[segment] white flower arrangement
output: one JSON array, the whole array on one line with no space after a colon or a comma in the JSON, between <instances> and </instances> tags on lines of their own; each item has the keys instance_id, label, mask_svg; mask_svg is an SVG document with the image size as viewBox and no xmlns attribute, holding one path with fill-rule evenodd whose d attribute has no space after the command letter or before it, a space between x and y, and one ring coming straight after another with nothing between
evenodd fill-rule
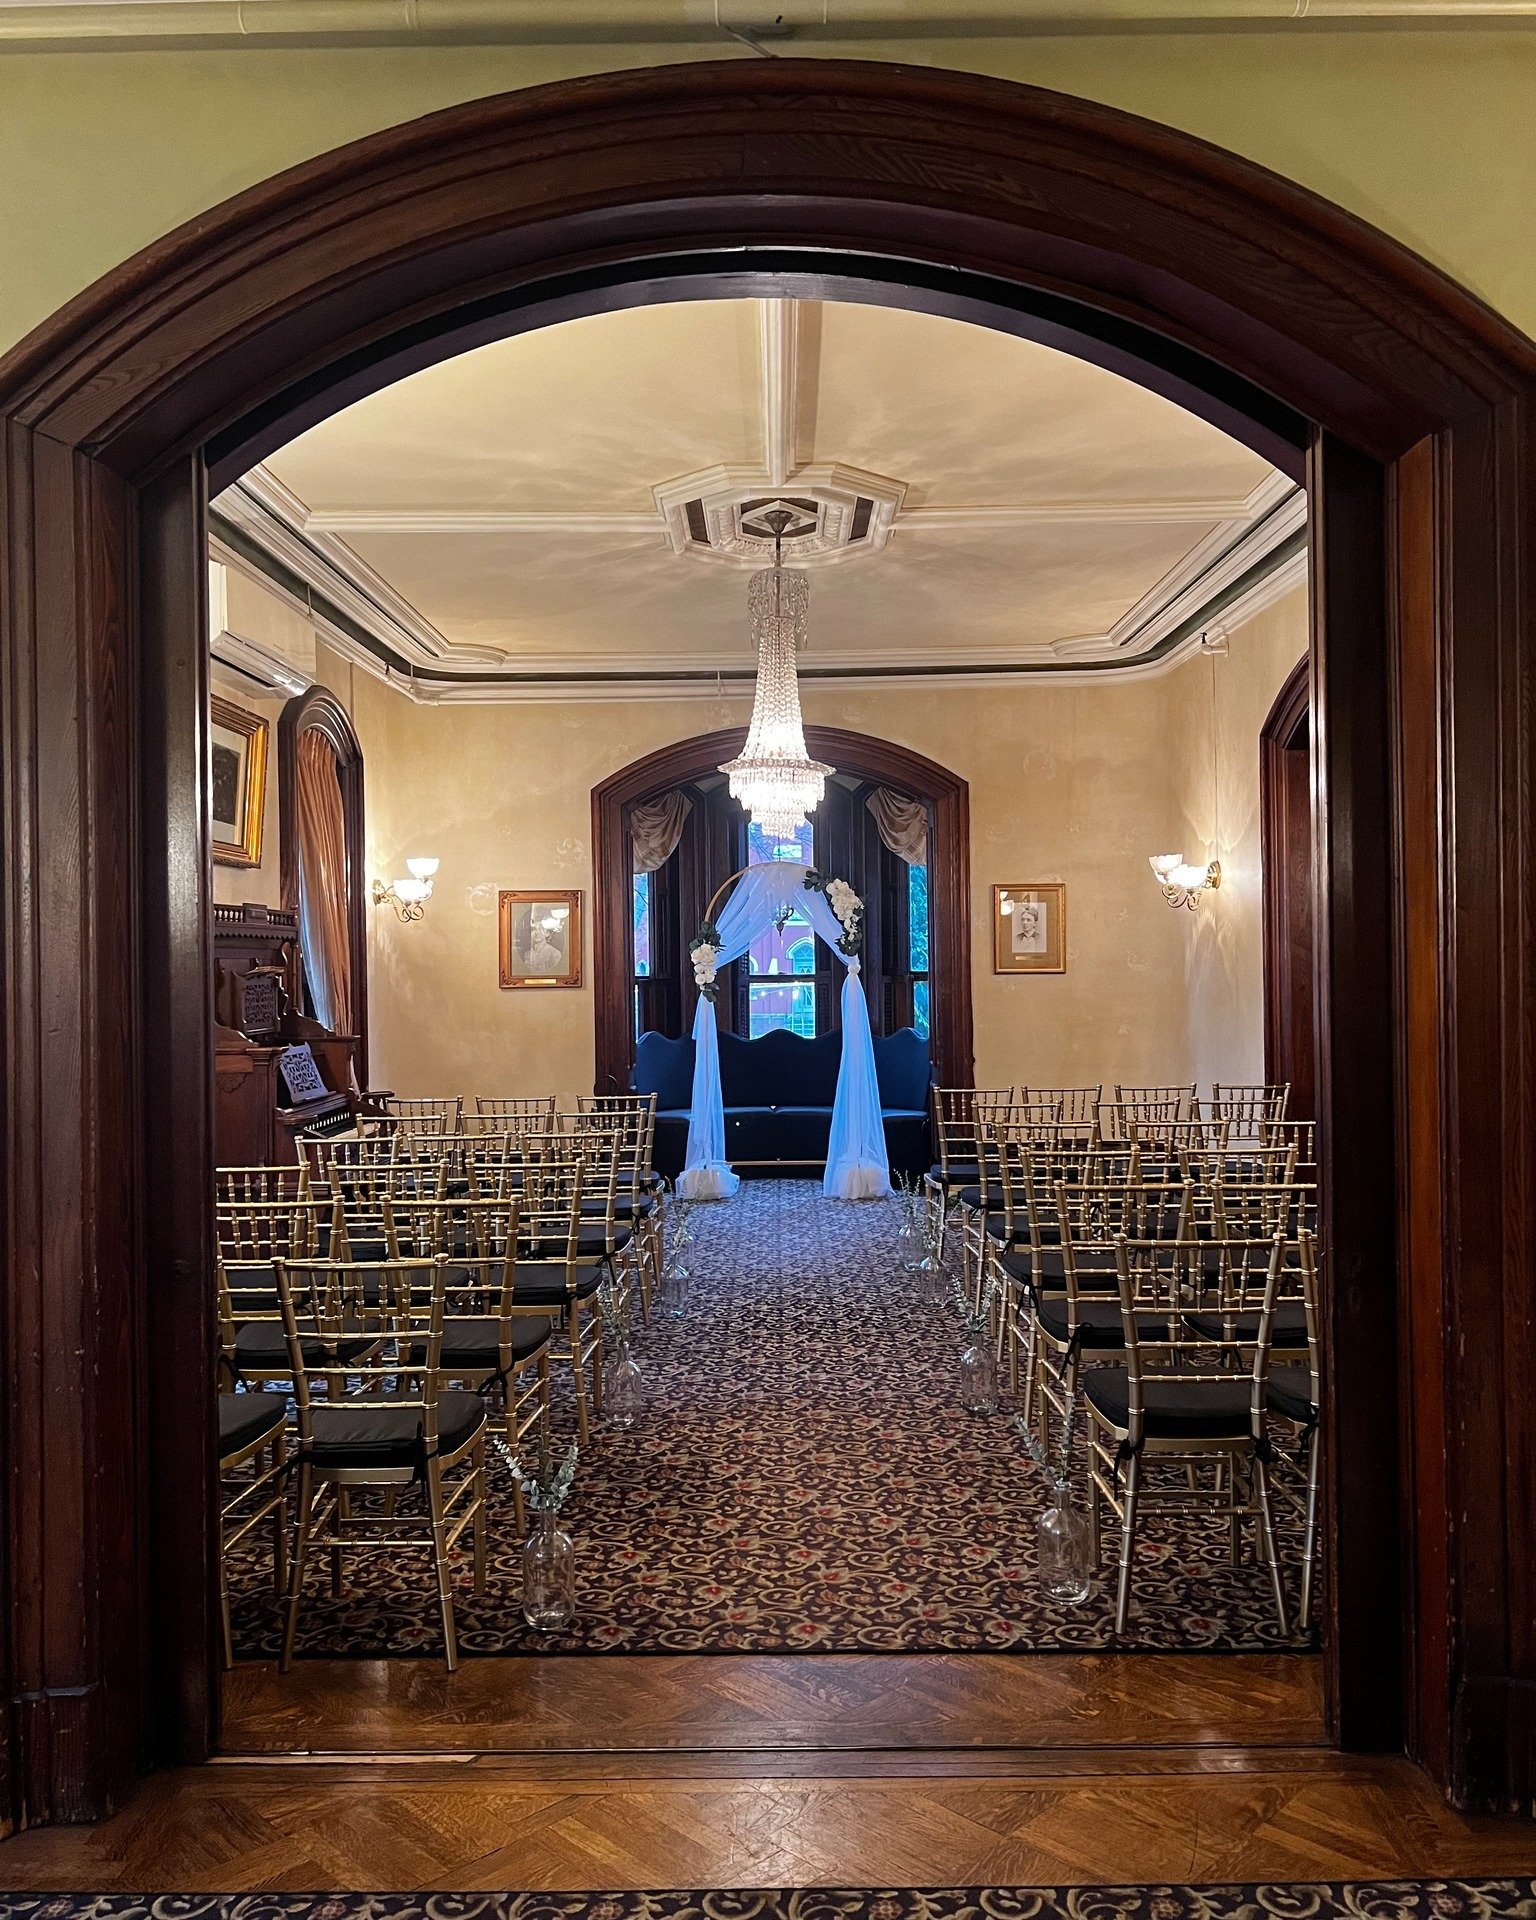
<instances>
[{"instance_id":1,"label":"white flower arrangement","mask_svg":"<svg viewBox=\"0 0 1536 1920\"><path fill-rule=\"evenodd\" d=\"M718 994L717 977L719 946L718 930L712 922L706 922L690 944L690 952L696 986L702 997L714 1002Z\"/></svg>"},{"instance_id":2,"label":"white flower arrangement","mask_svg":"<svg viewBox=\"0 0 1536 1920\"><path fill-rule=\"evenodd\" d=\"M807 890L822 892L843 930L837 944L840 950L849 957L857 956L862 949L864 909L862 900L845 880L827 878L812 870L807 873L805 884Z\"/></svg>"}]
</instances>

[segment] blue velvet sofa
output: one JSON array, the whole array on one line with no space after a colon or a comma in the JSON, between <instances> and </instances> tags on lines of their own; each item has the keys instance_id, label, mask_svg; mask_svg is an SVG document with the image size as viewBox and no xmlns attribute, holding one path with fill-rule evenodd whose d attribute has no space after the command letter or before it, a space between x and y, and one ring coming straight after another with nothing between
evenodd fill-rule
<instances>
[{"instance_id":1,"label":"blue velvet sofa","mask_svg":"<svg viewBox=\"0 0 1536 1920\"><path fill-rule=\"evenodd\" d=\"M721 1032L719 1046L727 1159L745 1171L799 1170L825 1161L841 1050L840 1031L808 1039L780 1029L752 1041ZM892 1170L920 1177L930 1162L928 1100L931 1071L928 1042L909 1027L873 1041L886 1142ZM672 1179L684 1166L694 1063L693 1038L673 1040L649 1031L639 1037L631 1085L634 1091L659 1096L654 1165Z\"/></svg>"}]
</instances>

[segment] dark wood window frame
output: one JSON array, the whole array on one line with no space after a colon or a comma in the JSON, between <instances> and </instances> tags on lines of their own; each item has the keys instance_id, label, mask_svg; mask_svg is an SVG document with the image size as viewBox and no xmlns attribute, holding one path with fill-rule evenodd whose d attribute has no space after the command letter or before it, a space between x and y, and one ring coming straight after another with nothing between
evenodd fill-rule
<instances>
[{"instance_id":1,"label":"dark wood window frame","mask_svg":"<svg viewBox=\"0 0 1536 1920\"><path fill-rule=\"evenodd\" d=\"M1461 1805L1528 1808L1536 1795L1535 1482L1536 1165L1536 834L1528 772L1536 755L1536 348L1511 325L1390 237L1287 180L1169 127L1006 80L878 62L721 60L586 78L469 102L349 144L210 209L87 289L0 360L0 541L5 882L3 1124L8 1208L0 1296L8 1387L0 1476L5 1542L0 1802L33 1823L100 1814L143 1764L200 1759L218 1742L212 1411L191 1391L213 1352L209 851L205 814L208 495L301 430L398 377L482 342L566 318L663 299L783 293L911 306L1040 340L1119 371L1220 425L1308 484L1317 793L1317 979L1324 1184L1325 1667L1331 1731L1348 1746L1406 1746Z\"/></svg>"},{"instance_id":2,"label":"dark wood window frame","mask_svg":"<svg viewBox=\"0 0 1536 1920\"><path fill-rule=\"evenodd\" d=\"M1262 898L1265 1076L1270 1082L1290 1082L1292 1117L1316 1119L1316 1016L1312 1001L1314 966L1310 747L1311 661L1304 657L1290 674L1276 698L1259 736L1259 768ZM1305 873L1297 873L1294 852L1298 830L1306 837Z\"/></svg>"},{"instance_id":3,"label":"dark wood window frame","mask_svg":"<svg viewBox=\"0 0 1536 1920\"><path fill-rule=\"evenodd\" d=\"M805 729L809 753L844 772L890 785L930 806L934 844L930 860L930 1016L934 1064L944 1084L969 1085L973 1074L971 985L969 794L968 783L939 764L899 744L846 729L812 726ZM662 792L713 773L740 748L740 727L677 741L617 771L593 790L595 1043L596 1087L626 1087L633 1059L632 942L630 919L628 809ZM683 1015L691 1021L693 1001L685 996Z\"/></svg>"},{"instance_id":4,"label":"dark wood window frame","mask_svg":"<svg viewBox=\"0 0 1536 1920\"><path fill-rule=\"evenodd\" d=\"M347 912L357 1046L355 1055L360 1086L368 1086L368 962L363 751L349 716L333 692L317 685L286 703L278 720L278 763L282 901L285 909L299 911L299 861L296 802L297 748L302 732L320 731L335 755L345 823L348 892Z\"/></svg>"}]
</instances>

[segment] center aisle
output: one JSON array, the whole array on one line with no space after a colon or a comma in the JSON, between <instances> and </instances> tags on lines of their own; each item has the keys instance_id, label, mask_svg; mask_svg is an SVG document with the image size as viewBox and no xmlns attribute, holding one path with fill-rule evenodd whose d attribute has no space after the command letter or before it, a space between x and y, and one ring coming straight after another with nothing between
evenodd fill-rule
<instances>
[{"instance_id":1,"label":"center aisle","mask_svg":"<svg viewBox=\"0 0 1536 1920\"><path fill-rule=\"evenodd\" d=\"M565 1652L1079 1650L1112 1646L1108 1579L1079 1607L1047 1605L1031 1570L1042 1486L1006 1411L981 1419L961 1411L957 1393L958 1322L898 1267L899 1202L829 1202L811 1181L746 1181L735 1200L695 1208L688 1314L635 1329L648 1405L628 1433L596 1425L563 1520L577 1544L577 1619L568 1633L548 1637L528 1630L520 1617L520 1543L512 1521L509 1474L494 1458L488 1590L476 1599L465 1569L454 1587L461 1655ZM1262 1568L1229 1566L1226 1530L1217 1523L1148 1523L1138 1545L1131 1646L1258 1651L1281 1646ZM297 1649L301 1656L428 1655L441 1647L427 1557L355 1555L341 1600L317 1574L307 1589ZM237 1652L270 1658L281 1641L278 1609L254 1569L232 1587ZM567 1371L556 1365L557 1445L572 1430ZM1117 1539L1106 1529L1106 1568Z\"/></svg>"}]
</instances>

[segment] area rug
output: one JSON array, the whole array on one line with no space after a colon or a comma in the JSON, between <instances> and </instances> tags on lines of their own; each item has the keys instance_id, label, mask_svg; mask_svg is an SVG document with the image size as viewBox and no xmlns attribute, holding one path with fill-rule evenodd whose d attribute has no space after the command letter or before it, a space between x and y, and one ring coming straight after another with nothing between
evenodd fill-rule
<instances>
[{"instance_id":1,"label":"area rug","mask_svg":"<svg viewBox=\"0 0 1536 1920\"><path fill-rule=\"evenodd\" d=\"M370 1894L117 1895L57 1894L39 1896L0 1893L0 1920L1261 1920L1509 1920L1536 1915L1536 1880L1508 1879L1259 1884L1111 1886L863 1891L825 1889L694 1892Z\"/></svg>"},{"instance_id":2,"label":"area rug","mask_svg":"<svg viewBox=\"0 0 1536 1920\"><path fill-rule=\"evenodd\" d=\"M539 1635L520 1616L520 1555L506 1470L495 1460L488 1588L475 1597L465 1567L454 1587L461 1653L1079 1651L1115 1646L1192 1651L1264 1651L1283 1646L1265 1573L1252 1559L1232 1567L1225 1525L1198 1517L1148 1519L1138 1534L1132 1630L1121 1643L1112 1634L1114 1528L1106 1529L1104 1573L1083 1605L1052 1604L1034 1574L1036 1523L1047 1498L1007 1410L977 1418L958 1404L958 1319L900 1267L898 1204L829 1202L811 1182L752 1181L731 1201L696 1208L689 1312L638 1331L648 1405L632 1431L595 1429L564 1517L577 1547L578 1614L568 1633ZM342 1598L332 1599L325 1568L312 1566L297 1642L300 1656L433 1655L442 1645L427 1555L354 1555ZM279 1651L281 1622L254 1536L232 1571L233 1630L240 1655L268 1657ZM567 1368L558 1367L562 1431L573 1430Z\"/></svg>"}]
</instances>

